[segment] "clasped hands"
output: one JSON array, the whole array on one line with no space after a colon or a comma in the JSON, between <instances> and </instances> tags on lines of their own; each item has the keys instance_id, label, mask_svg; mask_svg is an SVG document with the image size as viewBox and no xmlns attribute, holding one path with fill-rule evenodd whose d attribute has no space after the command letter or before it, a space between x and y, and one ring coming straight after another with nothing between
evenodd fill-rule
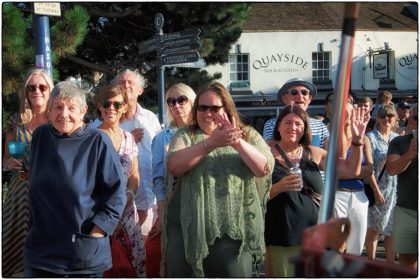
<instances>
[{"instance_id":1,"label":"clasped hands","mask_svg":"<svg viewBox=\"0 0 420 280\"><path fill-rule=\"evenodd\" d=\"M241 129L236 126L236 122L234 118L230 121L226 113L224 112L216 117L219 123L217 128L213 131L209 138L212 148L227 146L231 146L235 148L235 146L239 144L242 138L243 134Z\"/></svg>"}]
</instances>

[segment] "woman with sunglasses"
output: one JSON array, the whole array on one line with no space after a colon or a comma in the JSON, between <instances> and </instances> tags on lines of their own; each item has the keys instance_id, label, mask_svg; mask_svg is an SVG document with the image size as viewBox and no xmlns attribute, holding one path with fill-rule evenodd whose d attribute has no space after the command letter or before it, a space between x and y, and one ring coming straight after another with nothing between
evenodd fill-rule
<instances>
[{"instance_id":1,"label":"woman with sunglasses","mask_svg":"<svg viewBox=\"0 0 420 280\"><path fill-rule=\"evenodd\" d=\"M133 135L119 126L120 122L124 119L127 109L128 96L125 90L118 86L114 85L109 85L101 88L95 98L96 111L98 118L103 122L97 127L108 135L119 155L126 181L125 185L126 189L127 201L123 215L120 221L119 225L114 233L117 237L120 230L125 230L129 240L128 248L131 248L132 263L138 277L145 277L146 269L145 264L146 258L143 238L138 220L139 219L134 198L139 186L140 177L138 169L138 163L137 159L138 151ZM124 240L119 241L124 243Z\"/></svg>"},{"instance_id":2,"label":"woman with sunglasses","mask_svg":"<svg viewBox=\"0 0 420 280\"><path fill-rule=\"evenodd\" d=\"M252 277L252 255L258 260L262 259L265 251L263 214L266 200L271 183L271 173L273 165L273 158L268 147L258 132L253 128L242 123L230 94L224 86L217 82L210 82L200 89L194 102L192 124L178 130L172 140L167 157L168 172L177 178L171 198L166 206L165 225L163 232L163 256L166 260L167 277Z\"/></svg>"},{"instance_id":3,"label":"woman with sunglasses","mask_svg":"<svg viewBox=\"0 0 420 280\"><path fill-rule=\"evenodd\" d=\"M290 262L290 257L299 255L301 236L304 229L317 224L319 207L310 196L311 192L321 193L323 186L320 171L326 169L327 152L323 149L310 144L312 135L310 128L308 114L300 106L290 105L284 108L277 119L273 136L273 141L269 144L276 161L272 177L273 183L270 193L270 199L267 204L267 210L265 218L265 239L267 250L265 261L266 277L294 277L294 267ZM349 160L338 159L337 166L337 172L342 175L353 176L360 173L360 168L362 149L360 143L362 142L368 118L364 113L362 109L354 110L352 104L348 103L346 107L347 116L352 116L349 128L353 131L352 138L351 155ZM302 177L291 172L289 168L297 163L301 166Z\"/></svg>"},{"instance_id":4,"label":"woman with sunglasses","mask_svg":"<svg viewBox=\"0 0 420 280\"><path fill-rule=\"evenodd\" d=\"M97 129L82 122L87 111L86 94L76 82L64 81L55 85L48 102L48 109L50 124L43 125L34 132L30 157L31 168L29 193L30 213L30 229L24 246L25 266L24 277L35 278L62 278L103 277L103 272L112 266L109 237L115 230L122 215L126 201L124 190L124 177L118 156L109 138Z\"/></svg>"},{"instance_id":5,"label":"woman with sunglasses","mask_svg":"<svg viewBox=\"0 0 420 280\"><path fill-rule=\"evenodd\" d=\"M390 176L386 170L385 165L388 148L391 140L399 135L393 131L397 121L397 113L393 105L386 104L381 106L377 114L377 122L374 130L366 134L370 141L372 154L374 165L374 173L369 180L370 187L372 188L375 198L375 204L368 208L368 226L365 244L368 258L375 259L379 234L385 235L384 244L386 256L386 261L390 263L394 263L395 255L392 246L392 224L393 210L395 206L397 197L396 189L397 181L397 176Z\"/></svg>"},{"instance_id":6,"label":"woman with sunglasses","mask_svg":"<svg viewBox=\"0 0 420 280\"><path fill-rule=\"evenodd\" d=\"M19 95L20 102L19 113L11 116L6 126L6 131L3 164L3 170L11 171L11 179L8 188L7 196L3 206L2 253L2 273L3 277L10 277L14 274L23 272L23 248L28 229L29 210L28 207L28 191L29 183L28 179L29 165L29 156L33 132L40 126L48 122L47 107L47 103L54 85L52 80L48 73L42 69L32 69L28 74L24 81L24 85ZM25 151L23 157L18 159L10 155L8 147L11 141L22 142L25 144Z\"/></svg>"},{"instance_id":7,"label":"woman with sunglasses","mask_svg":"<svg viewBox=\"0 0 420 280\"><path fill-rule=\"evenodd\" d=\"M166 165L166 155L169 148L170 141L177 130L192 123L192 108L196 95L193 89L184 83L178 83L169 88L166 93L166 113L169 126L154 137L152 143L152 151L153 157L152 161L153 171L153 191L156 196L158 205L158 218L149 234L148 240L146 242L147 246L153 242L159 246L159 251L154 256L152 251L147 251L147 277L159 277L159 265L161 257L160 246L160 235L162 230L165 202L169 197L173 187L174 181L173 176L167 176ZM152 259L157 261L152 263ZM167 183L164 182L167 178Z\"/></svg>"}]
</instances>

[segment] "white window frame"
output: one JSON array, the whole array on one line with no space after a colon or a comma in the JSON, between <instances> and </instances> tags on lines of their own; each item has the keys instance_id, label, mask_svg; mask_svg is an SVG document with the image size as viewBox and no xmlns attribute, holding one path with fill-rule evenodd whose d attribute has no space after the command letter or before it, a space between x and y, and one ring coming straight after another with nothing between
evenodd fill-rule
<instances>
[{"instance_id":1,"label":"white window frame","mask_svg":"<svg viewBox=\"0 0 420 280\"><path fill-rule=\"evenodd\" d=\"M247 53L232 53L230 54L229 55L229 73L230 81L233 82L245 81L249 82L250 78L249 63L249 54ZM246 58L246 61L244 61L238 62L238 57L241 56L242 58ZM246 74L246 79L244 78L244 74Z\"/></svg>"},{"instance_id":2,"label":"white window frame","mask_svg":"<svg viewBox=\"0 0 420 280\"><path fill-rule=\"evenodd\" d=\"M319 51L315 52L312 52L312 78L314 82L317 81L322 81L331 80L330 76L331 72L331 59L332 53L327 51ZM328 59L325 59L325 54L328 54ZM314 59L314 55L317 55L316 59ZM318 57L321 55L323 57Z\"/></svg>"}]
</instances>

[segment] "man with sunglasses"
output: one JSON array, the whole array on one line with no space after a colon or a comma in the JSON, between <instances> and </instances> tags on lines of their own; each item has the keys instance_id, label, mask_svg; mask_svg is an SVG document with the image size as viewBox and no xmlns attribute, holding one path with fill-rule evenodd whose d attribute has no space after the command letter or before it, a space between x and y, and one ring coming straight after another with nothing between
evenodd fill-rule
<instances>
[{"instance_id":1,"label":"man with sunglasses","mask_svg":"<svg viewBox=\"0 0 420 280\"><path fill-rule=\"evenodd\" d=\"M310 103L317 93L316 87L311 83L298 78L294 78L287 81L280 89L278 93L278 100L284 104L289 105L293 104L301 108L306 111ZM325 140L329 137L329 132L326 126L319 120L312 118L309 119L309 124L312 134L312 145L323 148ZM273 134L274 128L276 121L276 116L266 122L264 126L263 137L265 141L269 141L273 139Z\"/></svg>"},{"instance_id":2,"label":"man with sunglasses","mask_svg":"<svg viewBox=\"0 0 420 280\"><path fill-rule=\"evenodd\" d=\"M392 233L393 231L393 248L395 252L399 254L399 263L404 266L409 267L416 270L418 262L418 146L417 137L418 115L418 109L417 104L412 107L410 116L408 120L408 127L412 129L411 133L394 138L389 145L386 163L386 171L391 175L397 175L397 201L394 209L393 224Z\"/></svg>"},{"instance_id":3,"label":"man with sunglasses","mask_svg":"<svg viewBox=\"0 0 420 280\"><path fill-rule=\"evenodd\" d=\"M135 197L136 205L138 209L139 219L144 240L145 242L150 231L157 218L157 204L156 197L152 190L153 185L152 162L152 157L151 146L153 137L161 131L161 127L158 119L153 112L142 107L137 101L139 96L143 94L144 90L145 80L137 70L132 70L126 69L117 75L114 82L126 90L128 97L128 108L126 118L122 121L121 126L125 130L129 131L133 134L139 150L138 156L140 179L140 185Z\"/></svg>"}]
</instances>

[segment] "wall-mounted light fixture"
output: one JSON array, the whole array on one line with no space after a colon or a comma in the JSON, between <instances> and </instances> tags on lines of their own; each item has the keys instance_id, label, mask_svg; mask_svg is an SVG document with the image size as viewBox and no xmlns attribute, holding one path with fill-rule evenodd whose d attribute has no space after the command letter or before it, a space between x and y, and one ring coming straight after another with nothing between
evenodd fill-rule
<instances>
[{"instance_id":1,"label":"wall-mounted light fixture","mask_svg":"<svg viewBox=\"0 0 420 280\"><path fill-rule=\"evenodd\" d=\"M385 50L390 50L389 46L389 42L384 42L384 46Z\"/></svg>"},{"instance_id":2,"label":"wall-mounted light fixture","mask_svg":"<svg viewBox=\"0 0 420 280\"><path fill-rule=\"evenodd\" d=\"M323 52L324 51L323 48L323 43L318 43L318 52Z\"/></svg>"},{"instance_id":3,"label":"wall-mounted light fixture","mask_svg":"<svg viewBox=\"0 0 420 280\"><path fill-rule=\"evenodd\" d=\"M240 54L241 54L241 44L236 44L235 49L235 53Z\"/></svg>"},{"instance_id":4,"label":"wall-mounted light fixture","mask_svg":"<svg viewBox=\"0 0 420 280\"><path fill-rule=\"evenodd\" d=\"M371 47L370 46L368 50L369 58L369 68L371 68L372 67L371 62L373 51Z\"/></svg>"}]
</instances>

